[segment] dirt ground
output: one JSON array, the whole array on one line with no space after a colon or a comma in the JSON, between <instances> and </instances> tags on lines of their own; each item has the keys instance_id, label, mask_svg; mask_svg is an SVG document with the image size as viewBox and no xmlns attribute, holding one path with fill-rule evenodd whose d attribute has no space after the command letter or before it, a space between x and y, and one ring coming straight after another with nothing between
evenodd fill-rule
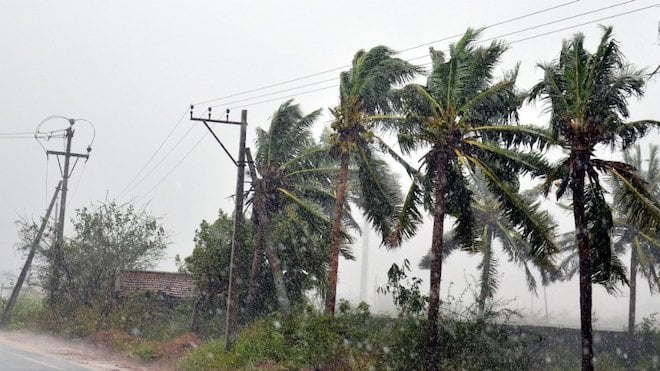
<instances>
[{"instance_id":1,"label":"dirt ground","mask_svg":"<svg viewBox=\"0 0 660 371\"><path fill-rule=\"evenodd\" d=\"M120 354L110 351L100 346L89 343L83 340L67 340L46 335L32 333L25 331L0 331L0 344L5 344L11 347L29 352L58 357L91 369L104 371L115 370L120 371L129 370L133 371L138 370L165 370L169 368L162 365L153 365L145 366Z\"/></svg>"}]
</instances>

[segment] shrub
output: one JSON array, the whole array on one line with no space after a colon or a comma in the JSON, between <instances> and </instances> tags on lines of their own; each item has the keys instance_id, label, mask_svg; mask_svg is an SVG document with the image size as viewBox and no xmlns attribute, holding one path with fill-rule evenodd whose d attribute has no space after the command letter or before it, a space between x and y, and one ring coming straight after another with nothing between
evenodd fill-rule
<instances>
[{"instance_id":1,"label":"shrub","mask_svg":"<svg viewBox=\"0 0 660 371\"><path fill-rule=\"evenodd\" d=\"M38 321L43 315L45 313L43 299L36 293L27 292L21 294L17 299L15 304L7 327L11 330L28 328L29 329L34 329ZM4 301L1 309L4 310Z\"/></svg>"}]
</instances>

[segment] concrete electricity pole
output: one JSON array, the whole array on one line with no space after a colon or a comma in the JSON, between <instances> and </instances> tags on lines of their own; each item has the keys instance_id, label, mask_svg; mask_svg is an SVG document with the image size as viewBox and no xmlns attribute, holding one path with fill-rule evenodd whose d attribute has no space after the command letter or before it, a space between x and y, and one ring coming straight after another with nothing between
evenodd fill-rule
<instances>
[{"instance_id":1,"label":"concrete electricity pole","mask_svg":"<svg viewBox=\"0 0 660 371\"><path fill-rule=\"evenodd\" d=\"M197 118L193 117L193 106L191 106L190 117L191 121L202 121L206 127L232 161L237 167L237 178L235 196L234 227L233 232L227 302L224 344L227 350L234 338L238 325L237 311L238 305L238 292L239 288L238 279L238 262L244 243L244 229L243 206L245 166L245 160L247 120L247 110L241 110L241 122L226 120L211 119L211 108L208 109L208 118ZM240 125L239 151L237 160L236 161L208 124L210 123L217 123L235 125ZM228 116L229 110L226 111Z\"/></svg>"},{"instance_id":2,"label":"concrete electricity pole","mask_svg":"<svg viewBox=\"0 0 660 371\"><path fill-rule=\"evenodd\" d=\"M88 159L91 146L87 147L88 154L71 153L71 149L72 139L74 135L74 131L73 126L76 121L83 121L91 124L88 120L66 119L69 123L69 127L66 127L64 136L66 141L65 152L48 150L46 152L47 155L53 155L57 156L59 165L59 156L64 156L64 169L60 166L62 178L61 194L57 230L57 239L53 246L54 250L52 274L49 284L49 301L52 302L59 290L61 273L64 268L63 254L62 254L64 239L64 229L68 183L72 171L70 168L70 160L72 157L76 158L75 165L80 158ZM54 117L58 119L64 117ZM46 121L45 119L42 124Z\"/></svg>"},{"instance_id":3,"label":"concrete electricity pole","mask_svg":"<svg viewBox=\"0 0 660 371\"><path fill-rule=\"evenodd\" d=\"M62 187L62 181L60 181L54 193L40 227L31 245L30 250L20 274L14 287L11 295L6 305L0 321L0 326L6 326L10 318L13 307L16 301L28 272L40 241L45 230L46 229L51 212L56 202L57 197Z\"/></svg>"}]
</instances>

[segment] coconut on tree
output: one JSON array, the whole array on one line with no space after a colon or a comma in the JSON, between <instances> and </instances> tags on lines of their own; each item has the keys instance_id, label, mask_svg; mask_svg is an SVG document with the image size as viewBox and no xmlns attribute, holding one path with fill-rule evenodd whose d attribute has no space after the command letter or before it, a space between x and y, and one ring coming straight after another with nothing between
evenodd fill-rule
<instances>
[{"instance_id":1,"label":"coconut on tree","mask_svg":"<svg viewBox=\"0 0 660 371\"><path fill-rule=\"evenodd\" d=\"M611 242L610 233L614 224L610 208L605 198L605 190L600 178L600 174L610 174L620 182L626 191L626 197L622 198L624 209L632 222L646 228L656 228L660 222L660 210L651 200L642 178L637 175L631 165L624 162L603 160L597 157L595 153L599 146L619 147L626 149L653 127L657 127L660 123L652 120L629 121L628 98L643 96L646 79L644 72L626 64L617 42L612 38L612 27L604 27L600 42L593 53L584 48L584 35L577 34L564 42L557 60L540 65L545 75L530 91L529 101L539 100L545 103L550 114L549 128L555 141L561 146L565 155L548 174L545 186L546 194L556 182L556 195L558 199L565 195L568 189L571 196L579 263L582 370L593 370L592 305L592 278L609 274L601 270L594 270L591 259L594 254L604 256L611 255Z\"/></svg>"}]
</instances>

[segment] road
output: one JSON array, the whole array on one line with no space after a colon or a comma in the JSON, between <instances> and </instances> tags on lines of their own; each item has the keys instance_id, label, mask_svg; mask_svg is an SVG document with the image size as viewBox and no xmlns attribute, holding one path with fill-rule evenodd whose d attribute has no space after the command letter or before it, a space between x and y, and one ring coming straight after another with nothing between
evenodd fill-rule
<instances>
[{"instance_id":1,"label":"road","mask_svg":"<svg viewBox=\"0 0 660 371\"><path fill-rule=\"evenodd\" d=\"M28 370L32 371L41 370L47 371L58 370L76 371L91 370L82 366L63 359L58 359L53 356L30 352L10 347L6 344L0 344L0 367L2 370L11 371Z\"/></svg>"},{"instance_id":2,"label":"road","mask_svg":"<svg viewBox=\"0 0 660 371\"><path fill-rule=\"evenodd\" d=\"M84 370L105 371L134 371L147 370L148 368L134 363L122 356L81 340L68 340L54 337L43 334L37 334L26 331L0 331L0 370L4 371L23 370L42 370L46 371L63 370L80 371Z\"/></svg>"}]
</instances>

